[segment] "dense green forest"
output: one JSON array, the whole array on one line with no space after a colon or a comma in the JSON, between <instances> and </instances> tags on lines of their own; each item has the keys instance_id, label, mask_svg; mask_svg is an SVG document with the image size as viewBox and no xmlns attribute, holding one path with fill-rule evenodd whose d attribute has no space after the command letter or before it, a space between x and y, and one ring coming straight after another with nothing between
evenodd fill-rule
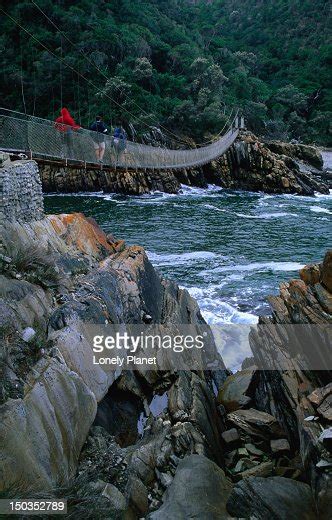
<instances>
[{"instance_id":1,"label":"dense green forest","mask_svg":"<svg viewBox=\"0 0 332 520\"><path fill-rule=\"evenodd\" d=\"M52 118L57 115L61 105L68 107L78 122L86 126L98 112L113 124L122 121L133 138L150 131L152 127L160 127L182 137L193 137L197 142L208 138L219 131L225 123L232 107L240 107L246 118L247 126L257 133L272 137L331 145L332 131L331 126L332 102L330 69L332 61L331 28L331 9L329 0L200 0L47 0L23 1L2 0L1 6L13 19L1 12L0 26L1 86L1 106ZM36 4L42 9L49 20L38 9Z\"/></svg>"}]
</instances>

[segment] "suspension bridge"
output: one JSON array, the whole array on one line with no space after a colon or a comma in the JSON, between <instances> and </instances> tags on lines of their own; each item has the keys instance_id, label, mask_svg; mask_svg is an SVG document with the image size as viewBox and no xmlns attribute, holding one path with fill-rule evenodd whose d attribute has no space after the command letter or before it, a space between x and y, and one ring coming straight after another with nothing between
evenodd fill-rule
<instances>
[{"instance_id":1,"label":"suspension bridge","mask_svg":"<svg viewBox=\"0 0 332 520\"><path fill-rule=\"evenodd\" d=\"M0 150L11 153L22 153L31 158L53 161L60 161L66 165L71 162L86 166L94 165L102 168L147 169L181 169L204 165L216 159L222 155L231 147L239 132L239 118L236 116L224 133L213 142L204 146L188 149L173 149L127 141L125 149L120 150L114 143L112 137L106 135L102 137L105 143L105 153L102 167L96 159L94 144L99 133L81 128L75 131L70 128L59 130L55 122L48 120L5 109L0 109Z\"/></svg>"}]
</instances>

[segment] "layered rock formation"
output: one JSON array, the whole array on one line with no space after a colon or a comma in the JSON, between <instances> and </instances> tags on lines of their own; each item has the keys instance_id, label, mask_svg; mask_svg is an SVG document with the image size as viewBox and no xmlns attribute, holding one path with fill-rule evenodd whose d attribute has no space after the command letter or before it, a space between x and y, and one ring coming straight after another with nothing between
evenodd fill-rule
<instances>
[{"instance_id":1,"label":"layered rock formation","mask_svg":"<svg viewBox=\"0 0 332 520\"><path fill-rule=\"evenodd\" d=\"M252 191L262 191L268 193L292 193L302 195L312 195L316 192L329 193L329 186L321 177L317 177L317 172L315 168L304 171L294 159L300 159L320 167L323 165L321 155L315 148L298 145L299 150L297 156L294 150L295 146L284 143L274 144L261 142L257 137L250 133L242 133L238 139L225 155L203 168L204 176L208 181L229 189L242 189Z\"/></svg>"},{"instance_id":2,"label":"layered rock formation","mask_svg":"<svg viewBox=\"0 0 332 520\"><path fill-rule=\"evenodd\" d=\"M105 169L104 171L70 167L65 168L40 162L39 166L44 192L60 192L64 193L84 191L101 191L138 195L158 190L170 193L178 193L181 183L194 186L205 187L209 183L213 183L222 187L232 189L240 189L252 191L263 191L269 193L293 193L301 195L312 195L316 192L328 193L329 181L324 176L321 170L323 163L319 150L313 147L302 145L294 145L287 143L263 143L251 133L242 133L231 148L222 157L205 166L171 171L162 170L132 171L113 170Z\"/></svg>"},{"instance_id":3,"label":"layered rock formation","mask_svg":"<svg viewBox=\"0 0 332 520\"><path fill-rule=\"evenodd\" d=\"M156 170L137 171L133 170L129 171L104 169L105 170L91 169L87 169L75 167L65 167L52 165L39 162L39 168L44 192L55 192L68 193L101 191L127 194L132 195L139 195L155 191L160 191L168 193L177 193L181 185L172 171Z\"/></svg>"},{"instance_id":4,"label":"layered rock formation","mask_svg":"<svg viewBox=\"0 0 332 520\"><path fill-rule=\"evenodd\" d=\"M281 285L280 296L271 298L272 317L259 319L262 326L275 326L275 338L269 341L267 335L253 334L251 338L251 346L256 362L260 363L263 355L265 360L286 359L287 369L260 371L255 392L255 399L259 407L273 414L283 426L293 449L299 449L302 466L306 470L307 481L312 487L316 500L320 518L328 518L331 513L332 501L332 490L329 472L332 466L331 455L332 416L331 412L332 372L331 342L332 306L332 252L329 251L321 264L307 266L300 271L301 280L293 280ZM296 332L289 324L305 326L304 332L308 334L306 349L296 349L292 359L290 348L285 347L293 346ZM300 329L298 333L303 343L305 339ZM280 335L286 335L280 342Z\"/></svg>"},{"instance_id":5,"label":"layered rock formation","mask_svg":"<svg viewBox=\"0 0 332 520\"><path fill-rule=\"evenodd\" d=\"M106 446L107 455L119 456L123 463L123 472L120 467L118 497L135 518L145 513L151 506L158 507L165 486L171 480L180 457L197 453L221 463L221 421L214 398L212 382L217 388L226 375L222 371L214 374L139 372L108 371L102 366L91 366L91 345L80 324L99 323L135 324L156 322L171 332L179 324L194 324L198 331L204 323L197 305L187 292L178 288L174 283L161 279L149 262L143 249L139 247L126 247L124 243L104 234L93 221L80 214L51 216L32 223L12 223L3 226L4 253L1 257L1 330L4 340L2 347L1 425L0 430L2 461L0 476L1 489L14 493L18 490L41 492L65 486L76 476L79 456L97 413L97 422L107 409L112 436L105 429L92 431L81 457L81 464L93 494L93 482L107 479L105 484L118 485L109 459L103 460L98 451L92 451L95 462L92 474L89 462L90 445ZM168 402L166 414L162 408L155 418L150 410L160 394ZM123 435L123 417L132 416ZM142 440L138 429L139 419L145 426Z\"/></svg>"},{"instance_id":6,"label":"layered rock formation","mask_svg":"<svg viewBox=\"0 0 332 520\"><path fill-rule=\"evenodd\" d=\"M124 242L104 233L95 222L81 214L46 216L39 212L39 220L1 222L2 250L0 256L0 330L2 337L0 352L0 447L1 451L0 490L9 497L50 496L69 499L69 512L73 517L157 520L161 518L240 518L281 519L302 517L307 519L330 518L332 509L331 480L332 423L331 396L332 253L327 253L322 264L306 266L300 273L300 278L281 285L280 295L270 299L272 316L260 318L259 327L249 335L253 356L243 362L243 370L231 375L224 369L208 370L109 370L103 365L93 365L89 326L111 324L126 328L136 325L157 326L174 335L182 324L190 325L203 335L208 331L196 302L173 282L161 278L150 263L143 249L137 246L126 247ZM210 332L206 339L215 367L223 367ZM293 330L306 325L307 338Z\"/></svg>"}]
</instances>

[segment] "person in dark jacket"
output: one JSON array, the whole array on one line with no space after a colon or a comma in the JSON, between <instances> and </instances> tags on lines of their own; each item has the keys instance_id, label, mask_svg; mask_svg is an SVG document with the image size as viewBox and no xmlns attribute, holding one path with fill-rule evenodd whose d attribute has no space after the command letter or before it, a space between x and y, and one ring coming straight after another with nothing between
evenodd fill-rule
<instances>
[{"instance_id":1,"label":"person in dark jacket","mask_svg":"<svg viewBox=\"0 0 332 520\"><path fill-rule=\"evenodd\" d=\"M113 145L117 152L117 153L126 152L127 139L127 135L125 130L124 129L121 124L121 126L116 127L113 134L113 140L112 138Z\"/></svg>"},{"instance_id":2,"label":"person in dark jacket","mask_svg":"<svg viewBox=\"0 0 332 520\"><path fill-rule=\"evenodd\" d=\"M95 133L93 133L92 137L94 144L95 151L97 160L101 163L103 162L103 158L104 156L106 143L105 142L105 136L109 130L103 121L101 116L97 116L95 122L90 126L90 130Z\"/></svg>"}]
</instances>

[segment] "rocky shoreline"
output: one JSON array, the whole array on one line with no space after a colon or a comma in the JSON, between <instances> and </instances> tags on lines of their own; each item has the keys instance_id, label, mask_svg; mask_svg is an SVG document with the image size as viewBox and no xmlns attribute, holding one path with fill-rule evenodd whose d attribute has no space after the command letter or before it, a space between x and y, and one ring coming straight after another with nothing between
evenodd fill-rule
<instances>
[{"instance_id":1,"label":"rocky shoreline","mask_svg":"<svg viewBox=\"0 0 332 520\"><path fill-rule=\"evenodd\" d=\"M181 323L193 326L199 331L206 326L195 300L173 282L161 278L150 263L143 249L137 246L127 247L124 242L104 233L93 220L78 214L47 215L37 221L5 223L2 227L4 248L1 257L1 331L4 337L2 344L0 426L2 461L0 489L9 496L32 493L36 496L68 496L71 514L88 518L158 519L209 518L329 518L331 513L331 371L311 370L302 359L290 360L286 370L258 370L262 357L268 360L276 346L262 341L258 333L250 337L253 358L244 361L243 370L232 375L225 369L213 371L140 371L108 372L102 367L91 367L91 345L79 325L92 323L141 324L160 324L172 334ZM329 326L332 321L332 263L330 252L322 264L306 267L300 274L301 278L281 285L280 296L271 299L272 315L259 320L264 325L311 323ZM210 347L216 359L219 355L211 336Z\"/></svg>"},{"instance_id":2,"label":"rocky shoreline","mask_svg":"<svg viewBox=\"0 0 332 520\"><path fill-rule=\"evenodd\" d=\"M264 142L249 132L242 132L232 147L219 159L201 167L171 171L165 170L127 171L106 169L102 171L72 166L65 168L40 161L39 166L44 192L48 193L52 192L67 193L102 191L135 195L139 195L155 191L160 191L168 193L178 193L182 183L192 186L206 187L209 182L225 188L255 191L262 191L268 193L292 193L302 195L312 195L316 192L323 193L328 193L332 185L330 173L323 171L323 163L320 151L316 148L309 146L275 142Z\"/></svg>"}]
</instances>

